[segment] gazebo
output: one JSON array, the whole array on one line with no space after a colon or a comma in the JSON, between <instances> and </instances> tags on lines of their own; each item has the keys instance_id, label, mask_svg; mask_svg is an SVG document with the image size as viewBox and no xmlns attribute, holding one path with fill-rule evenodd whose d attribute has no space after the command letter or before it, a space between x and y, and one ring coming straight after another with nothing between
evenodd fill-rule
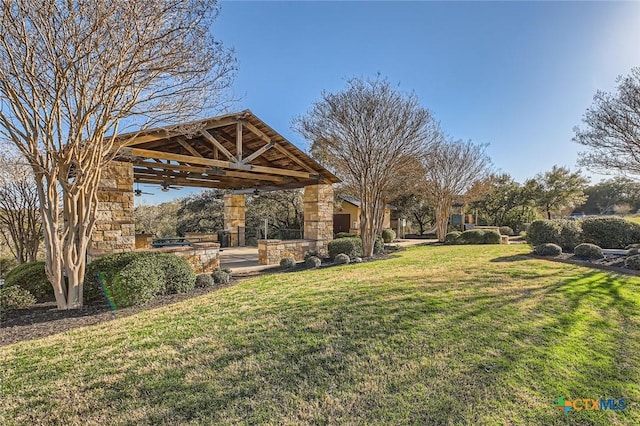
<instances>
[{"instance_id":1,"label":"gazebo","mask_svg":"<svg viewBox=\"0 0 640 426\"><path fill-rule=\"evenodd\" d=\"M175 186L228 189L232 191L224 197L224 227L231 237L230 245L244 245L245 199L247 193L285 189L304 188L304 237L299 241L259 240L259 263L268 264L278 263L281 257L288 255L301 259L306 251L313 250L324 252L333 235L333 184L340 182L338 178L287 140L248 110L238 112L173 126L151 129L119 136L122 145L113 161L103 173L98 192L99 201L95 227L88 253L90 259L112 253L136 250L134 215L134 183L155 184L165 189ZM218 243L207 242L184 247L162 249L191 259L196 270L204 272L217 266Z\"/></svg>"}]
</instances>

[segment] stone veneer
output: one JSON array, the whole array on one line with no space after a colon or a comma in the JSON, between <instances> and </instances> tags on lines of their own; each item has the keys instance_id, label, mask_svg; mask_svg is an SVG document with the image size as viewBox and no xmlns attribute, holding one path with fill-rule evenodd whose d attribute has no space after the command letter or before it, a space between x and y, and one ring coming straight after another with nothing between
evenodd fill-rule
<instances>
[{"instance_id":1,"label":"stone veneer","mask_svg":"<svg viewBox=\"0 0 640 426\"><path fill-rule=\"evenodd\" d=\"M258 247L259 263L265 265L271 265L278 264L282 258L291 256L295 258L296 261L303 261L305 254L309 251L317 251L318 241L304 239L306 240L258 240Z\"/></svg>"},{"instance_id":2,"label":"stone veneer","mask_svg":"<svg viewBox=\"0 0 640 426\"><path fill-rule=\"evenodd\" d=\"M304 187L304 239L317 241L315 249L321 254L327 256L327 245L333 238L334 191L332 184L319 184Z\"/></svg>"},{"instance_id":3,"label":"stone veneer","mask_svg":"<svg viewBox=\"0 0 640 426\"><path fill-rule=\"evenodd\" d=\"M223 197L224 205L224 229L230 233L230 247L245 246L245 235L244 231L245 225L245 212L246 196L243 194L228 194Z\"/></svg>"},{"instance_id":4,"label":"stone veneer","mask_svg":"<svg viewBox=\"0 0 640 426\"><path fill-rule=\"evenodd\" d=\"M134 200L133 187L134 183L133 168L130 163L113 161L103 170L98 189L98 202L95 226L88 249L89 260L113 253L133 251L135 246Z\"/></svg>"},{"instance_id":5,"label":"stone veneer","mask_svg":"<svg viewBox=\"0 0 640 426\"><path fill-rule=\"evenodd\" d=\"M210 273L220 266L219 251L220 244L216 243L193 243L192 246L184 246L166 247L142 250L138 251L149 251L167 253L186 259L188 263L192 266L194 270L197 274L204 273Z\"/></svg>"}]
</instances>

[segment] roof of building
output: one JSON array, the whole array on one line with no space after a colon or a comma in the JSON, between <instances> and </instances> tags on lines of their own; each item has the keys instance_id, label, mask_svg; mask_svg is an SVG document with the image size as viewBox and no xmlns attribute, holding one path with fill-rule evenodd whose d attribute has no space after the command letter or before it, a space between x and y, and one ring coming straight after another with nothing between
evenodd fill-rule
<instances>
[{"instance_id":1,"label":"roof of building","mask_svg":"<svg viewBox=\"0 0 640 426\"><path fill-rule=\"evenodd\" d=\"M337 183L341 180L302 151L248 110L210 118L120 135L118 139L122 145L115 160L132 162L134 169L135 182L238 190L249 189L266 190L300 188L308 185Z\"/></svg>"}]
</instances>

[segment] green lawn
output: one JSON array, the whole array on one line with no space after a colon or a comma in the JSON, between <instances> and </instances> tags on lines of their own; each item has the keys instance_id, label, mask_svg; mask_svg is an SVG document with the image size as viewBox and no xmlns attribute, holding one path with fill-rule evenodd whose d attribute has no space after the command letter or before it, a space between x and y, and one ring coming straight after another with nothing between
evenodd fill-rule
<instances>
[{"instance_id":1,"label":"green lawn","mask_svg":"<svg viewBox=\"0 0 640 426\"><path fill-rule=\"evenodd\" d=\"M0 348L0 424L340 424L640 424L640 280L569 265L526 258L527 246L458 246L413 248L386 261L254 278L195 299L61 335ZM552 407L559 396L566 398L627 398L626 411L575 411L564 414Z\"/></svg>"}]
</instances>

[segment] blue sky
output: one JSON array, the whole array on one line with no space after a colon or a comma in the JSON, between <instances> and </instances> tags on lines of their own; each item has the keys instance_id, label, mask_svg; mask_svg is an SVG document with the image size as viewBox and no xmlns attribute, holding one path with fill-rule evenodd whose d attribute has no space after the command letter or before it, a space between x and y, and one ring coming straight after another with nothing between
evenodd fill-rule
<instances>
[{"instance_id":1,"label":"blue sky","mask_svg":"<svg viewBox=\"0 0 640 426\"><path fill-rule=\"evenodd\" d=\"M234 95L242 97L233 110L249 109L299 147L308 148L307 142L291 130L291 120L309 110L312 103L319 100L323 90L336 91L345 87L345 80L351 77L370 77L379 73L408 93L413 91L452 137L489 144L488 151L497 170L511 174L519 182L557 164L576 169L577 152L582 148L571 141L573 130L598 89L612 91L617 75L628 73L633 66L640 66L640 3L626 2L268 2L222 1L220 14L212 29L213 34L226 45L235 49L239 71L233 87ZM585 172L596 181L602 177ZM186 195L185 189L171 196Z\"/></svg>"}]
</instances>

